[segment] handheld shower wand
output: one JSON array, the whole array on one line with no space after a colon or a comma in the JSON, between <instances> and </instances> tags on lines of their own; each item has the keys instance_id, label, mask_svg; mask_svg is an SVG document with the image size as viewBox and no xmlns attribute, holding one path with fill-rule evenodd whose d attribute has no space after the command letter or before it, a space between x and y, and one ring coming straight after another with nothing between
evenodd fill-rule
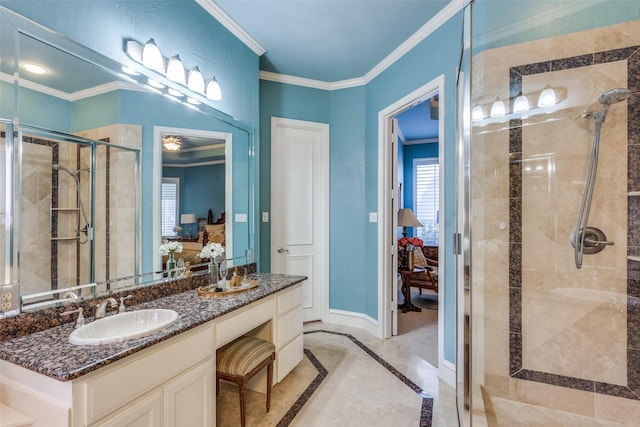
<instances>
[{"instance_id":1,"label":"handheld shower wand","mask_svg":"<svg viewBox=\"0 0 640 427\"><path fill-rule=\"evenodd\" d=\"M600 136L601 128L607 114L610 105L621 102L629 98L631 92L625 88L614 88L603 93L598 99L602 107L599 111L590 111L583 113L583 118L593 118L595 121L594 139L586 183L576 227L570 238L571 242L574 247L574 255L576 267L581 268L586 246L599 249L589 253L597 253L607 245L614 243L601 238L605 235L599 230L588 226L589 217L598 165Z\"/></svg>"}]
</instances>

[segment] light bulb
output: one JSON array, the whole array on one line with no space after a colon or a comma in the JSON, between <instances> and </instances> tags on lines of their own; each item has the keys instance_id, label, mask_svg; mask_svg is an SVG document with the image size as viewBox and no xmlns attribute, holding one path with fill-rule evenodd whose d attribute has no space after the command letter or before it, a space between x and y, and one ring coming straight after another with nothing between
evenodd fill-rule
<instances>
[{"instance_id":1,"label":"light bulb","mask_svg":"<svg viewBox=\"0 0 640 427\"><path fill-rule=\"evenodd\" d=\"M538 107L542 108L554 106L557 101L555 92L552 88L546 87L540 94L538 100Z\"/></svg>"},{"instance_id":2,"label":"light bulb","mask_svg":"<svg viewBox=\"0 0 640 427\"><path fill-rule=\"evenodd\" d=\"M164 74L164 61L160 51L158 47L154 41L152 37L144 46L142 53L142 62L144 66L148 68L159 72Z\"/></svg>"},{"instance_id":3,"label":"light bulb","mask_svg":"<svg viewBox=\"0 0 640 427\"><path fill-rule=\"evenodd\" d=\"M516 113L520 113L524 112L529 111L529 103L527 98L520 93L520 95L515 99L513 107L513 112Z\"/></svg>"},{"instance_id":4,"label":"light bulb","mask_svg":"<svg viewBox=\"0 0 640 427\"><path fill-rule=\"evenodd\" d=\"M180 84L185 85L186 80L185 75L185 70L179 55L176 54L168 60L166 74L167 78L171 80Z\"/></svg>"},{"instance_id":5,"label":"light bulb","mask_svg":"<svg viewBox=\"0 0 640 427\"><path fill-rule=\"evenodd\" d=\"M207 82L206 89L206 97L211 100L217 101L222 99L222 95L220 86L214 76L212 79Z\"/></svg>"},{"instance_id":6,"label":"light bulb","mask_svg":"<svg viewBox=\"0 0 640 427\"><path fill-rule=\"evenodd\" d=\"M189 70L188 79L188 88L192 91L197 93L204 94L205 90L205 83L202 74L197 66Z\"/></svg>"},{"instance_id":7,"label":"light bulb","mask_svg":"<svg viewBox=\"0 0 640 427\"><path fill-rule=\"evenodd\" d=\"M484 113L482 107L478 105L477 105L473 107L472 112L472 121L479 121L483 119L484 119Z\"/></svg>"},{"instance_id":8,"label":"light bulb","mask_svg":"<svg viewBox=\"0 0 640 427\"><path fill-rule=\"evenodd\" d=\"M490 116L493 118L497 117L501 117L505 116L506 111L504 102L502 101L498 98L496 98L496 99L492 105L490 112Z\"/></svg>"}]
</instances>

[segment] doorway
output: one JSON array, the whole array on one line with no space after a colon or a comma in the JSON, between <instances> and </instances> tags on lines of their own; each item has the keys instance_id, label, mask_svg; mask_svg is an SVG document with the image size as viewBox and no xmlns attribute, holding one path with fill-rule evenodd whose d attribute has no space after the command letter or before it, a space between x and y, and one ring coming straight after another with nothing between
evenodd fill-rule
<instances>
[{"instance_id":1,"label":"doorway","mask_svg":"<svg viewBox=\"0 0 640 427\"><path fill-rule=\"evenodd\" d=\"M408 315L398 310L400 283L398 279L398 224L397 213L399 208L415 202L407 203L406 194L399 194L398 166L399 162L398 153L399 129L394 128L398 119L404 113L432 99L437 95L438 103L437 113L438 125L438 141L444 141L444 77L442 75L395 102L379 112L379 187L378 208L379 219L378 228L378 247L379 302L380 335L387 338L398 334L398 317ZM443 337L444 333L444 292L437 293L437 358L439 369L442 369L444 357ZM444 145L438 142L437 161L439 179L438 192L439 217L443 217L444 199L443 189L444 163ZM442 267L437 279L441 289L444 283L444 270ZM437 247L443 247L443 236L440 232L437 241ZM443 252L438 250L438 264L443 266ZM406 188L406 182L401 187Z\"/></svg>"}]
</instances>

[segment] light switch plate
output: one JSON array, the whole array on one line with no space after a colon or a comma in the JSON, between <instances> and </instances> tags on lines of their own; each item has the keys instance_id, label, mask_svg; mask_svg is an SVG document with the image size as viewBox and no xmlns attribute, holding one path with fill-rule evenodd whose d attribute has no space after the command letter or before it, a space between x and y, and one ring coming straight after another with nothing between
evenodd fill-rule
<instances>
[{"instance_id":1,"label":"light switch plate","mask_svg":"<svg viewBox=\"0 0 640 427\"><path fill-rule=\"evenodd\" d=\"M241 213L236 213L235 216L235 222L239 223L246 222L247 222L247 214Z\"/></svg>"},{"instance_id":2,"label":"light switch plate","mask_svg":"<svg viewBox=\"0 0 640 427\"><path fill-rule=\"evenodd\" d=\"M262 222L267 223L269 222L269 212L262 212Z\"/></svg>"},{"instance_id":3,"label":"light switch plate","mask_svg":"<svg viewBox=\"0 0 640 427\"><path fill-rule=\"evenodd\" d=\"M377 212L369 212L369 222L372 223L376 223L377 221Z\"/></svg>"}]
</instances>

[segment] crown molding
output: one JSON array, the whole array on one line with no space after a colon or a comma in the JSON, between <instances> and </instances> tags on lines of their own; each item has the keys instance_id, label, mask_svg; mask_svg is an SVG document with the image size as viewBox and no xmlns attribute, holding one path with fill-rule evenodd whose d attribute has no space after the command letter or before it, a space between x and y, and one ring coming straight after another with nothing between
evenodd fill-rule
<instances>
[{"instance_id":1,"label":"crown molding","mask_svg":"<svg viewBox=\"0 0 640 427\"><path fill-rule=\"evenodd\" d=\"M215 161L209 161L189 163L164 163L163 162L162 167L164 167L183 168L194 167L214 165L225 164L225 160L217 160Z\"/></svg>"},{"instance_id":2,"label":"crown molding","mask_svg":"<svg viewBox=\"0 0 640 427\"><path fill-rule=\"evenodd\" d=\"M75 101L118 90L123 90L144 92L148 91L136 84L127 82L117 81L110 82L83 90L74 92L68 95L69 101Z\"/></svg>"},{"instance_id":3,"label":"crown molding","mask_svg":"<svg viewBox=\"0 0 640 427\"><path fill-rule=\"evenodd\" d=\"M458 12L463 9L465 4L464 0L453 0L439 12L416 32L379 63L364 76L365 84L371 81L397 61L441 26L445 23Z\"/></svg>"},{"instance_id":4,"label":"crown molding","mask_svg":"<svg viewBox=\"0 0 640 427\"><path fill-rule=\"evenodd\" d=\"M265 80L319 89L330 90L337 90L366 85L379 75L441 26L458 12L464 8L468 0L453 0L439 12L416 32L373 68L362 77L333 82L326 82L317 80L309 79L263 71L259 72L260 79ZM195 0L198 2L210 0Z\"/></svg>"},{"instance_id":5,"label":"crown molding","mask_svg":"<svg viewBox=\"0 0 640 427\"><path fill-rule=\"evenodd\" d=\"M263 55L267 51L218 6L211 0L195 0L198 5L199 5L208 13L255 53L259 56Z\"/></svg>"},{"instance_id":6,"label":"crown molding","mask_svg":"<svg viewBox=\"0 0 640 427\"><path fill-rule=\"evenodd\" d=\"M403 145L415 145L431 143L436 143L440 142L438 137L433 137L435 138L427 138L412 140L403 140Z\"/></svg>"},{"instance_id":7,"label":"crown molding","mask_svg":"<svg viewBox=\"0 0 640 427\"><path fill-rule=\"evenodd\" d=\"M72 102L91 97L118 90L140 91L144 92L145 89L136 84L118 81L111 82L83 90L70 93L51 88L47 86L40 84L21 78L15 79L11 76L5 73L0 73L0 81L13 84L16 79L20 87L32 90L70 102Z\"/></svg>"}]
</instances>

